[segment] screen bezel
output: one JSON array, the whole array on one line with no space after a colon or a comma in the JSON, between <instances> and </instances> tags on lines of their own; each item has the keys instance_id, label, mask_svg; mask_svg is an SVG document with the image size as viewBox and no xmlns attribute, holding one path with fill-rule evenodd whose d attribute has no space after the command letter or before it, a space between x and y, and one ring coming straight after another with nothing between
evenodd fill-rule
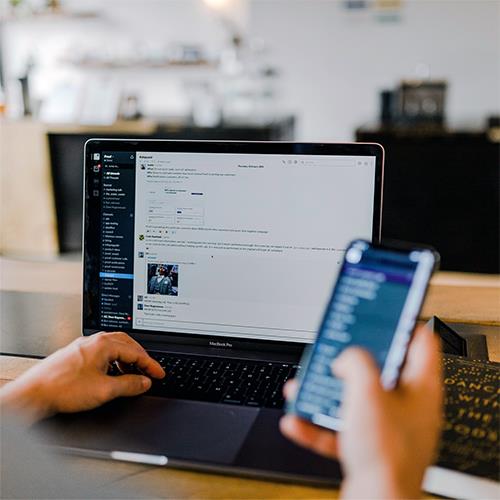
<instances>
[{"instance_id":1,"label":"screen bezel","mask_svg":"<svg viewBox=\"0 0 500 500\"><path fill-rule=\"evenodd\" d=\"M92 223L100 208L100 198L88 195L92 164L91 159L94 152L110 151L125 152L172 152L197 153L294 155L371 156L375 157L375 170L372 239L374 243L380 243L382 221L384 148L378 143L326 143L225 141L193 141L134 139L90 139L85 143L84 154L83 264L83 284L82 329L83 335L89 335L104 329L92 327L92 304L89 300L90 294L97 293L95 289L98 285L98 280L94 279L99 273L99 249L95 232L95 227ZM301 352L307 343L276 340L260 340L177 332L149 331L127 328L126 332L140 342L157 342L201 346L212 346L216 343L225 349L250 350L266 350L286 352Z\"/></svg>"}]
</instances>

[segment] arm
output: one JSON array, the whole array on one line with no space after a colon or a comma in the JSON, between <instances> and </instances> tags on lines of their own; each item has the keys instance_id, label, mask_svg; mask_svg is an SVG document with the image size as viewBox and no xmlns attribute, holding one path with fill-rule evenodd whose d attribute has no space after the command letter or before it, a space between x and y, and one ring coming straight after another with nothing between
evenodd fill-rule
<instances>
[{"instance_id":1,"label":"arm","mask_svg":"<svg viewBox=\"0 0 500 500\"><path fill-rule=\"evenodd\" d=\"M285 416L281 421L281 429L284 434L297 443L330 458L339 458L344 474L342 493L345 498L416 498L420 496L420 489L426 467L432 463L440 433L442 414L442 382L439 343L437 338L424 328L420 328L416 333L410 348L399 386L394 391L385 391L380 384L380 371L369 353L357 348L346 350L333 365L333 372L345 382L342 416L346 424L345 430L338 434L320 428L295 416ZM294 381L286 386L285 394L290 397L296 389Z\"/></svg>"},{"instance_id":2,"label":"arm","mask_svg":"<svg viewBox=\"0 0 500 500\"><path fill-rule=\"evenodd\" d=\"M60 412L76 412L95 408L110 400L120 396L135 396L147 391L151 385L151 378L162 378L165 374L160 365L148 355L141 345L124 333L98 333L90 337L81 337L62 349L49 356L15 380L0 388L0 405L12 413L17 414L28 424ZM134 365L145 375L125 374L115 377L107 375L109 364L117 360L121 366Z\"/></svg>"}]
</instances>

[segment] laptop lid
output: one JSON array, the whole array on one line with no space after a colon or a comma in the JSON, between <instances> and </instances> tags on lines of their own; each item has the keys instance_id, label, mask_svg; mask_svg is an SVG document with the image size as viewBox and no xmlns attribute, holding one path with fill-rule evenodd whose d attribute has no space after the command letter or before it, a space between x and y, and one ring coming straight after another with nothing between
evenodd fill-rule
<instances>
[{"instance_id":1,"label":"laptop lid","mask_svg":"<svg viewBox=\"0 0 500 500\"><path fill-rule=\"evenodd\" d=\"M383 174L383 148L376 144L317 144L274 142L236 142L90 139L85 145L83 333L90 334L99 331L123 330L140 339L242 349L300 348L314 340L321 315L347 245L354 237L380 241Z\"/></svg>"}]
</instances>

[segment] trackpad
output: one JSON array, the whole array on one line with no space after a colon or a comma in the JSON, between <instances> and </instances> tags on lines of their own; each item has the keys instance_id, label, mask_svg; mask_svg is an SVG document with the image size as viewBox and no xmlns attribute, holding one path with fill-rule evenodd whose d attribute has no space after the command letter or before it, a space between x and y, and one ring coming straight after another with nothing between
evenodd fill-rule
<instances>
[{"instance_id":1,"label":"trackpad","mask_svg":"<svg viewBox=\"0 0 500 500\"><path fill-rule=\"evenodd\" d=\"M258 408L240 407L210 403L149 397L116 401L96 410L75 415L63 415L47 420L38 428L43 430L51 443L62 446L107 451L124 451L162 455L172 458L226 464L233 463L259 412Z\"/></svg>"}]
</instances>

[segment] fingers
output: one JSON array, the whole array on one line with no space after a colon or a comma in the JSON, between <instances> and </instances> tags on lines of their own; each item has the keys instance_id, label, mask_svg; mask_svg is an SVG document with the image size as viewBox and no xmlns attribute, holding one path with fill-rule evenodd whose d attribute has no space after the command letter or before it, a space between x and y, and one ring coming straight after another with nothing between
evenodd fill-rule
<instances>
[{"instance_id":1,"label":"fingers","mask_svg":"<svg viewBox=\"0 0 500 500\"><path fill-rule=\"evenodd\" d=\"M133 364L144 373L155 378L163 378L166 374L158 362L149 356L142 346L125 334L115 332L107 334L100 334L95 340L99 345L100 355L105 357L106 365L110 362L116 361L127 364Z\"/></svg>"},{"instance_id":2,"label":"fingers","mask_svg":"<svg viewBox=\"0 0 500 500\"><path fill-rule=\"evenodd\" d=\"M280 429L285 436L299 445L330 458L336 458L338 449L337 438L333 432L325 430L294 415L285 415L280 422ZM296 395L299 385L297 379L292 379L285 384L283 391L286 399L294 399Z\"/></svg>"},{"instance_id":3,"label":"fingers","mask_svg":"<svg viewBox=\"0 0 500 500\"><path fill-rule=\"evenodd\" d=\"M107 377L107 382L106 383L108 386L106 395L108 399L112 399L123 396L137 396L147 391L151 386L152 382L147 376L127 374L115 377Z\"/></svg>"},{"instance_id":4,"label":"fingers","mask_svg":"<svg viewBox=\"0 0 500 500\"><path fill-rule=\"evenodd\" d=\"M346 394L358 394L367 397L375 397L383 391L380 381L380 371L373 357L366 351L360 348L353 347L345 350L334 362L332 366L332 370L335 375L344 381L345 386L344 390Z\"/></svg>"},{"instance_id":5,"label":"fingers","mask_svg":"<svg viewBox=\"0 0 500 500\"><path fill-rule=\"evenodd\" d=\"M297 444L329 458L337 458L338 446L337 435L331 431L325 430L294 415L285 415L280 421L280 430L284 435Z\"/></svg>"},{"instance_id":6,"label":"fingers","mask_svg":"<svg viewBox=\"0 0 500 500\"><path fill-rule=\"evenodd\" d=\"M439 338L423 325L417 329L409 348L406 362L401 377L401 382L403 386L423 386L428 387L436 384L440 385L441 381L441 359Z\"/></svg>"},{"instance_id":7,"label":"fingers","mask_svg":"<svg viewBox=\"0 0 500 500\"><path fill-rule=\"evenodd\" d=\"M165 376L165 372L158 362L149 356L145 351L141 351L132 346L127 346L124 344L116 343L115 346L114 357L117 361L128 364L133 364L145 374L155 378L162 378Z\"/></svg>"},{"instance_id":8,"label":"fingers","mask_svg":"<svg viewBox=\"0 0 500 500\"><path fill-rule=\"evenodd\" d=\"M283 389L283 393L286 399L289 400L294 399L296 395L298 388L298 382L296 379L292 379L288 381L284 385Z\"/></svg>"},{"instance_id":9,"label":"fingers","mask_svg":"<svg viewBox=\"0 0 500 500\"><path fill-rule=\"evenodd\" d=\"M377 392L382 390L380 382L380 371L373 358L368 352L359 348L349 348L342 353L332 364L332 370L335 375L343 380L348 386L359 387L365 390L374 390ZM295 379L291 379L283 386L283 392L286 399L293 399L297 393L298 387L298 381Z\"/></svg>"},{"instance_id":10,"label":"fingers","mask_svg":"<svg viewBox=\"0 0 500 500\"><path fill-rule=\"evenodd\" d=\"M383 391L379 380L380 372L375 362L368 352L357 348L351 348L342 353L333 364L333 373L345 382L345 398L356 404L361 401L363 405L367 400L375 397ZM336 458L338 454L338 442L337 433L321 428L294 415L285 415L280 422L280 428L283 434L296 443L315 452L330 458ZM299 383L295 380L290 380L284 387L284 393L287 400L295 397Z\"/></svg>"}]
</instances>

